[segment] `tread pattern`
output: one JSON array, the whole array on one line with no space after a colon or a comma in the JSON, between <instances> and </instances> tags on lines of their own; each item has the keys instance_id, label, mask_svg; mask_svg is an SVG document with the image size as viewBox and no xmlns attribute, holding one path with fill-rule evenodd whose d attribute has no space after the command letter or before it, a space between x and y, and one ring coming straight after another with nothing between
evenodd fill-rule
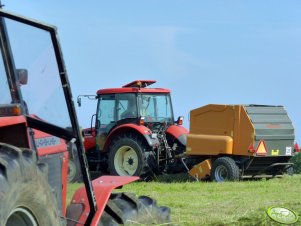
<instances>
[{"instance_id":1,"label":"tread pattern","mask_svg":"<svg viewBox=\"0 0 301 226\"><path fill-rule=\"evenodd\" d=\"M222 182L222 180L221 180L215 176L216 171L217 167L222 166L227 170L228 178L226 178L226 180L233 181L239 180L240 178L240 173L239 169L237 165L233 159L229 157L219 157L221 158L217 158L213 163L213 165L211 171L211 179L218 182Z\"/></svg>"},{"instance_id":2,"label":"tread pattern","mask_svg":"<svg viewBox=\"0 0 301 226\"><path fill-rule=\"evenodd\" d=\"M109 200L102 216L99 223L99 226L106 226L129 225L138 225L142 224L144 225L161 224L168 225L170 222L170 209L166 207L157 207L156 201L146 196L141 196L138 198L135 194L129 193L116 193L112 194Z\"/></svg>"},{"instance_id":3,"label":"tread pattern","mask_svg":"<svg viewBox=\"0 0 301 226\"><path fill-rule=\"evenodd\" d=\"M22 207L29 209L32 213L37 221L37 225L49 226L61 224L55 199L48 183L47 177L48 173L47 166L38 163L36 155L32 150L26 149L21 149L8 144L0 143L0 220L0 225L6 225L6 221L10 214L12 212L22 203Z\"/></svg>"}]
</instances>

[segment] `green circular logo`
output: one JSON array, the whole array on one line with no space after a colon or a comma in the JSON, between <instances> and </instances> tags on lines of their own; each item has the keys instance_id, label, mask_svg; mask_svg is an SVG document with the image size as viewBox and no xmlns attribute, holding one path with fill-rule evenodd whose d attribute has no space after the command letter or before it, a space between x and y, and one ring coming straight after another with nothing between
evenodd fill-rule
<instances>
[{"instance_id":1,"label":"green circular logo","mask_svg":"<svg viewBox=\"0 0 301 226\"><path fill-rule=\"evenodd\" d=\"M292 224L297 222L298 220L298 215L293 211L289 209L282 207L269 207L267 211L267 215L273 220L276 222L284 224Z\"/></svg>"}]
</instances>

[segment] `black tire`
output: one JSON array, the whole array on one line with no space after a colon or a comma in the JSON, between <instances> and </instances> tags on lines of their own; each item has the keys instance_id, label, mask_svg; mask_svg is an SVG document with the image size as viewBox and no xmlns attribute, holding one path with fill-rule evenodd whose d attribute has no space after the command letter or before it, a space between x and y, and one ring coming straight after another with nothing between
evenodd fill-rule
<instances>
[{"instance_id":1,"label":"black tire","mask_svg":"<svg viewBox=\"0 0 301 226\"><path fill-rule=\"evenodd\" d=\"M140 137L132 135L124 135L126 136L116 137L112 143L109 149L109 156L108 161L109 171L111 175L128 176L139 176L143 179L148 179L152 176L152 171L148 163L149 151L148 152L149 147Z\"/></svg>"},{"instance_id":2,"label":"black tire","mask_svg":"<svg viewBox=\"0 0 301 226\"><path fill-rule=\"evenodd\" d=\"M108 226L131 225L167 225L171 222L170 215L170 208L162 206L161 207L157 206L156 201L146 196L141 196L138 198L135 194L129 193L112 193L103 212L99 222L97 226ZM80 213L82 210L82 206L77 204L71 204L67 207L67 219L73 219L68 221L68 226L75 226L78 219L73 218L80 218Z\"/></svg>"},{"instance_id":3,"label":"black tire","mask_svg":"<svg viewBox=\"0 0 301 226\"><path fill-rule=\"evenodd\" d=\"M77 149L75 145L71 143L67 144L72 146L67 147L69 148L67 149L71 151L69 152L68 169L68 181L69 183L82 182L82 177L80 165L78 157Z\"/></svg>"},{"instance_id":4,"label":"black tire","mask_svg":"<svg viewBox=\"0 0 301 226\"><path fill-rule=\"evenodd\" d=\"M140 196L138 199L136 195L129 193L119 193L115 194L112 194L107 204L107 205L98 225L101 226L106 226L129 225L148 225L168 223L170 222L170 209L166 207L157 207L156 201L146 196Z\"/></svg>"},{"instance_id":5,"label":"black tire","mask_svg":"<svg viewBox=\"0 0 301 226\"><path fill-rule=\"evenodd\" d=\"M91 149L90 149L86 152L86 156L88 161L89 169L90 174L92 179L94 178L94 179L102 175L107 175L109 174L108 167L108 155L106 152L102 152L93 148Z\"/></svg>"},{"instance_id":6,"label":"black tire","mask_svg":"<svg viewBox=\"0 0 301 226\"><path fill-rule=\"evenodd\" d=\"M232 181L236 181L240 179L240 173L239 168L233 159L229 157L219 157L221 158L217 158L213 163L213 165L211 171L211 178L212 180L217 182Z\"/></svg>"},{"instance_id":7,"label":"black tire","mask_svg":"<svg viewBox=\"0 0 301 226\"><path fill-rule=\"evenodd\" d=\"M287 169L286 172L287 175L292 176L294 175L294 169L295 168L291 167Z\"/></svg>"},{"instance_id":8,"label":"black tire","mask_svg":"<svg viewBox=\"0 0 301 226\"><path fill-rule=\"evenodd\" d=\"M16 225L21 226L31 226L35 225L42 226L46 226L61 225L55 199L47 180L47 167L43 164L38 164L35 152L28 150L22 150L13 146L1 143L0 144L0 226L12 226Z\"/></svg>"},{"instance_id":9,"label":"black tire","mask_svg":"<svg viewBox=\"0 0 301 226\"><path fill-rule=\"evenodd\" d=\"M76 161L74 161L71 157L68 161L68 182L71 183L82 182L82 178L81 173L79 166Z\"/></svg>"}]
</instances>

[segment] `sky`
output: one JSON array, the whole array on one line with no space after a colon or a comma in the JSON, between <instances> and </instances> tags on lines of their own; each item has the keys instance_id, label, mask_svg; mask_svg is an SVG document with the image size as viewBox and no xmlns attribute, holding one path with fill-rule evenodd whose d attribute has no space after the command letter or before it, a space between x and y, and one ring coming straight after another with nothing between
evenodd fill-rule
<instances>
[{"instance_id":1,"label":"sky","mask_svg":"<svg viewBox=\"0 0 301 226\"><path fill-rule=\"evenodd\" d=\"M284 105L295 127L296 140L301 145L301 108L300 104L301 82L301 1L257 0L241 1L235 0L213 1L191 0L161 0L143 1L139 0L117 1L103 1L99 0L81 1L76 0L70 1L37 1L2 0L6 10L51 24L57 27L74 99L81 94L95 94L98 89L105 88L118 87L138 79L157 80L153 87L171 88L175 116L185 116L185 127L189 128L189 111L208 104L251 104ZM77 108L79 122L82 127L89 127L92 114L96 112L96 102L83 99L81 108Z\"/></svg>"}]
</instances>

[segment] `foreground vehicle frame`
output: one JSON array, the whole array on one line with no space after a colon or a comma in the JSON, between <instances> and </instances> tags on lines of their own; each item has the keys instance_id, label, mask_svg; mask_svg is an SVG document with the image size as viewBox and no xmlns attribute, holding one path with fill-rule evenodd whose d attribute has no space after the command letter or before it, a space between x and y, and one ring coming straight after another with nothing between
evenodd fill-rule
<instances>
[{"instance_id":1,"label":"foreground vehicle frame","mask_svg":"<svg viewBox=\"0 0 301 226\"><path fill-rule=\"evenodd\" d=\"M10 226L15 225L27 226L42 225L105 225L109 223L113 225L124 224L127 220L123 213L122 205L118 206L119 203L130 202L134 209L130 212L135 212L135 220L146 217L150 209L144 213L139 210L139 206L145 206L150 201L152 214L156 214L157 223L169 221L169 208L157 208L154 201L147 197L136 198L126 194L111 195L112 190L127 183L137 180L137 177L101 177L92 182L89 177L87 163L81 138L70 87L55 27L22 17L0 10L0 45L2 62L0 62L0 157L0 216L0 225ZM72 203L66 211L67 176L68 166L68 150L61 144L60 139L66 140L68 147L76 149L80 163L85 187L77 191L73 198ZM108 201L113 203L121 214L115 220L109 216L108 212L115 210L106 210ZM48 147L47 151L37 147L36 133L39 133L39 143ZM48 135L43 138L43 133Z\"/></svg>"}]
</instances>

